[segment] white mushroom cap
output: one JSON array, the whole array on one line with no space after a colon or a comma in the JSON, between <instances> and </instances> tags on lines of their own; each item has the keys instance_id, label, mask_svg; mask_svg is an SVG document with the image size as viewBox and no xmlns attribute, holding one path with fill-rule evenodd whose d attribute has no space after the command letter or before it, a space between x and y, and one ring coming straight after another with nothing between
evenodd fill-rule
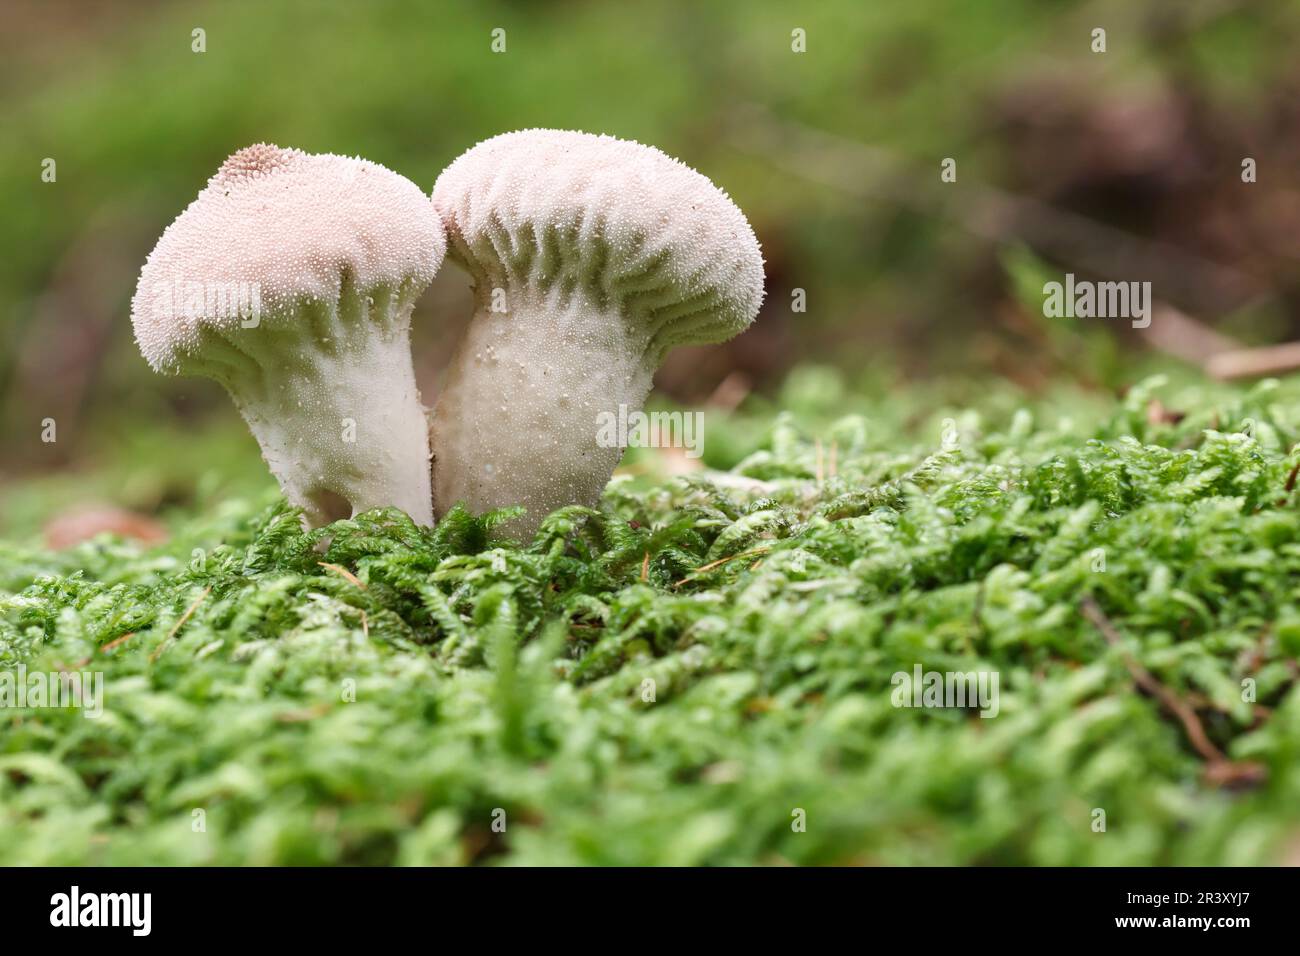
<instances>
[{"instance_id":1,"label":"white mushroom cap","mask_svg":"<svg viewBox=\"0 0 1300 956\"><path fill-rule=\"evenodd\" d=\"M228 158L188 208L166 229L142 270L132 305L133 326L140 349L155 371L180 372L192 357L202 365L201 344L203 330L223 333L238 328L243 318L232 310L195 309L186 302L186 288L213 283L248 283L258 291L262 322L272 325L291 316L295 305L307 300L327 305L338 300L345 282L362 292L385 286L396 292L408 283L423 289L436 274L445 253L445 234L428 207L428 199L413 182L377 164L360 158L309 154L264 143L243 148Z\"/></svg>"},{"instance_id":2,"label":"white mushroom cap","mask_svg":"<svg viewBox=\"0 0 1300 956\"><path fill-rule=\"evenodd\" d=\"M752 323L763 297L763 262L758 242L746 218L725 193L704 176L656 148L612 137L571 131L535 129L503 134L482 142L459 157L439 177L433 191L434 204L446 224L452 257L465 266L481 287L531 288L558 306L580 292L594 308L621 315L645 329L654 361L673 345L716 343L730 338Z\"/></svg>"}]
</instances>

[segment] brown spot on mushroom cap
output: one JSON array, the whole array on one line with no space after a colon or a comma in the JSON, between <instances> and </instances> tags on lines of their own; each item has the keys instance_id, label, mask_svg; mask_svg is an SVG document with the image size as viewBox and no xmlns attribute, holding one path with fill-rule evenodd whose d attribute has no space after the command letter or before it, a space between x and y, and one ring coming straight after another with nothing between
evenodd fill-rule
<instances>
[{"instance_id":1,"label":"brown spot on mushroom cap","mask_svg":"<svg viewBox=\"0 0 1300 956\"><path fill-rule=\"evenodd\" d=\"M432 199L448 230L449 255L466 268L482 288L524 286L554 301L580 294L598 309L617 312L643 325L657 352L679 344L722 342L743 330L754 319L763 298L763 258L751 226L730 198L706 177L656 148L617 138L572 131L534 129L500 135L480 143L459 157L436 181Z\"/></svg>"},{"instance_id":2,"label":"brown spot on mushroom cap","mask_svg":"<svg viewBox=\"0 0 1300 956\"><path fill-rule=\"evenodd\" d=\"M304 155L301 151L290 149L283 149L270 144L259 143L243 148L227 158L212 179L213 183L228 186L243 180L252 179L276 169L288 166L298 157Z\"/></svg>"},{"instance_id":3,"label":"brown spot on mushroom cap","mask_svg":"<svg viewBox=\"0 0 1300 956\"><path fill-rule=\"evenodd\" d=\"M307 300L330 307L348 287L365 296L382 287L394 292L406 285L422 287L433 279L445 252L445 234L426 197L414 183L376 163L358 158L313 154L257 143L230 156L186 210L167 228L143 267L132 303L132 319L139 348L156 371L179 371L186 357L199 348L204 328L225 332L244 320L236 311L188 308L186 290L240 283L256 289L262 325L293 318L295 305Z\"/></svg>"}]
</instances>

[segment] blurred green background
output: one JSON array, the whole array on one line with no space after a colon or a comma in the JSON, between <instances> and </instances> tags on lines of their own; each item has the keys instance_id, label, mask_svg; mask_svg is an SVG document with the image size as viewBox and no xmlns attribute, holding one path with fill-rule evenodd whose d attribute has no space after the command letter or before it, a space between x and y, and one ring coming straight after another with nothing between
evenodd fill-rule
<instances>
[{"instance_id":1,"label":"blurred green background","mask_svg":"<svg viewBox=\"0 0 1300 956\"><path fill-rule=\"evenodd\" d=\"M482 137L538 125L603 132L658 145L727 189L754 224L768 260L768 300L755 326L729 346L677 353L658 377L664 399L728 408L773 395L798 363L838 365L852 386L880 390L927 378L955 400L978 398L991 376L1036 393L1065 382L1111 392L1153 355L1193 363L1223 344L1276 342L1300 334L1300 66L1298 2L982 0L699 3L497 2L3 2L0 7L0 535L36 535L54 517L102 503L148 518L200 505L210 497L274 487L233 407L213 382L153 375L132 343L128 304L139 268L158 237L230 152L256 141L375 159L429 189L444 165ZM1050 328L1031 305L1035 282L1066 270L1102 278L1149 281L1169 318L1141 334L1118 322ZM414 320L417 367L426 404L436 399L440 368L470 310L466 279L447 267L419 304ZM1241 183L1242 158L1258 162L1258 183ZM940 163L957 159L957 182L940 182ZM493 29L506 30L506 52L491 52ZM1091 51L1096 27L1106 29L1107 52ZM57 442L41 441L44 419L56 421ZM806 31L806 53L792 51L794 29ZM805 290L806 312L791 308L796 289ZM194 30L204 30L205 52L193 52Z\"/></svg>"}]
</instances>

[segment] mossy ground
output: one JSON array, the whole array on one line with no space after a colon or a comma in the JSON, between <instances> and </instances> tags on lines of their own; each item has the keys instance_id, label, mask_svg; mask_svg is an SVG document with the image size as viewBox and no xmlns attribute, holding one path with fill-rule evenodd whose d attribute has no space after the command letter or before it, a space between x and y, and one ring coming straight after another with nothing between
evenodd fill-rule
<instances>
[{"instance_id":1,"label":"mossy ground","mask_svg":"<svg viewBox=\"0 0 1300 956\"><path fill-rule=\"evenodd\" d=\"M735 468L662 480L615 479L600 509L558 511L526 548L493 541L492 521L456 514L430 532L382 512L309 534L275 498L234 500L177 522L171 542L153 551L103 538L57 554L14 543L0 546L0 666L103 671L106 709L98 720L74 710L0 710L0 863L348 863L739 864L762 863L1203 864L1272 862L1296 852L1300 823L1300 596L1300 491L1292 490L1300 429L1300 389L1270 383L1240 392L1141 384L1116 402L1016 405L993 395L966 412L889 395L860 399L813 375L791 414L743 416L708 438L735 450ZM893 707L892 674L923 670L998 672L1000 713Z\"/></svg>"}]
</instances>

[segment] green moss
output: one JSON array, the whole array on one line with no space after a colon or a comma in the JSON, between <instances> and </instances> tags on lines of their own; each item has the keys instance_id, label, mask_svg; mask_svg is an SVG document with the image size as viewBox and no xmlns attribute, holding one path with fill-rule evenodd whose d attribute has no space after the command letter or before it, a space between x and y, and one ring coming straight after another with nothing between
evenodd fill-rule
<instances>
[{"instance_id":1,"label":"green moss","mask_svg":"<svg viewBox=\"0 0 1300 956\"><path fill-rule=\"evenodd\" d=\"M1004 393L989 393L978 411L934 408L918 393L869 402L823 370L802 371L781 400L793 412L712 423L730 473L702 472L671 480L615 479L600 508L557 511L526 548L494 540L493 521L455 513L434 530L415 529L402 515L376 513L308 534L282 503L234 501L181 523L171 544L151 552L104 538L60 554L0 545L0 666L104 672L104 715L52 709L0 710L0 863L811 863L1208 864L1270 862L1295 842L1300 815L1300 693L1296 693L1300 512L1288 483L1300 430L1300 390L1269 383L1245 393L1144 383L1099 413L1073 398L1074 421L1060 417L1060 399L1016 409ZM999 713L894 707L892 675L924 671L990 671L1000 676ZM1138 666L1193 709L1211 745L1233 762L1258 765L1253 784L1216 786L1178 718L1134 683ZM1154 393L1183 420L1148 413ZM1110 643L1085 603L1118 635Z\"/></svg>"}]
</instances>

